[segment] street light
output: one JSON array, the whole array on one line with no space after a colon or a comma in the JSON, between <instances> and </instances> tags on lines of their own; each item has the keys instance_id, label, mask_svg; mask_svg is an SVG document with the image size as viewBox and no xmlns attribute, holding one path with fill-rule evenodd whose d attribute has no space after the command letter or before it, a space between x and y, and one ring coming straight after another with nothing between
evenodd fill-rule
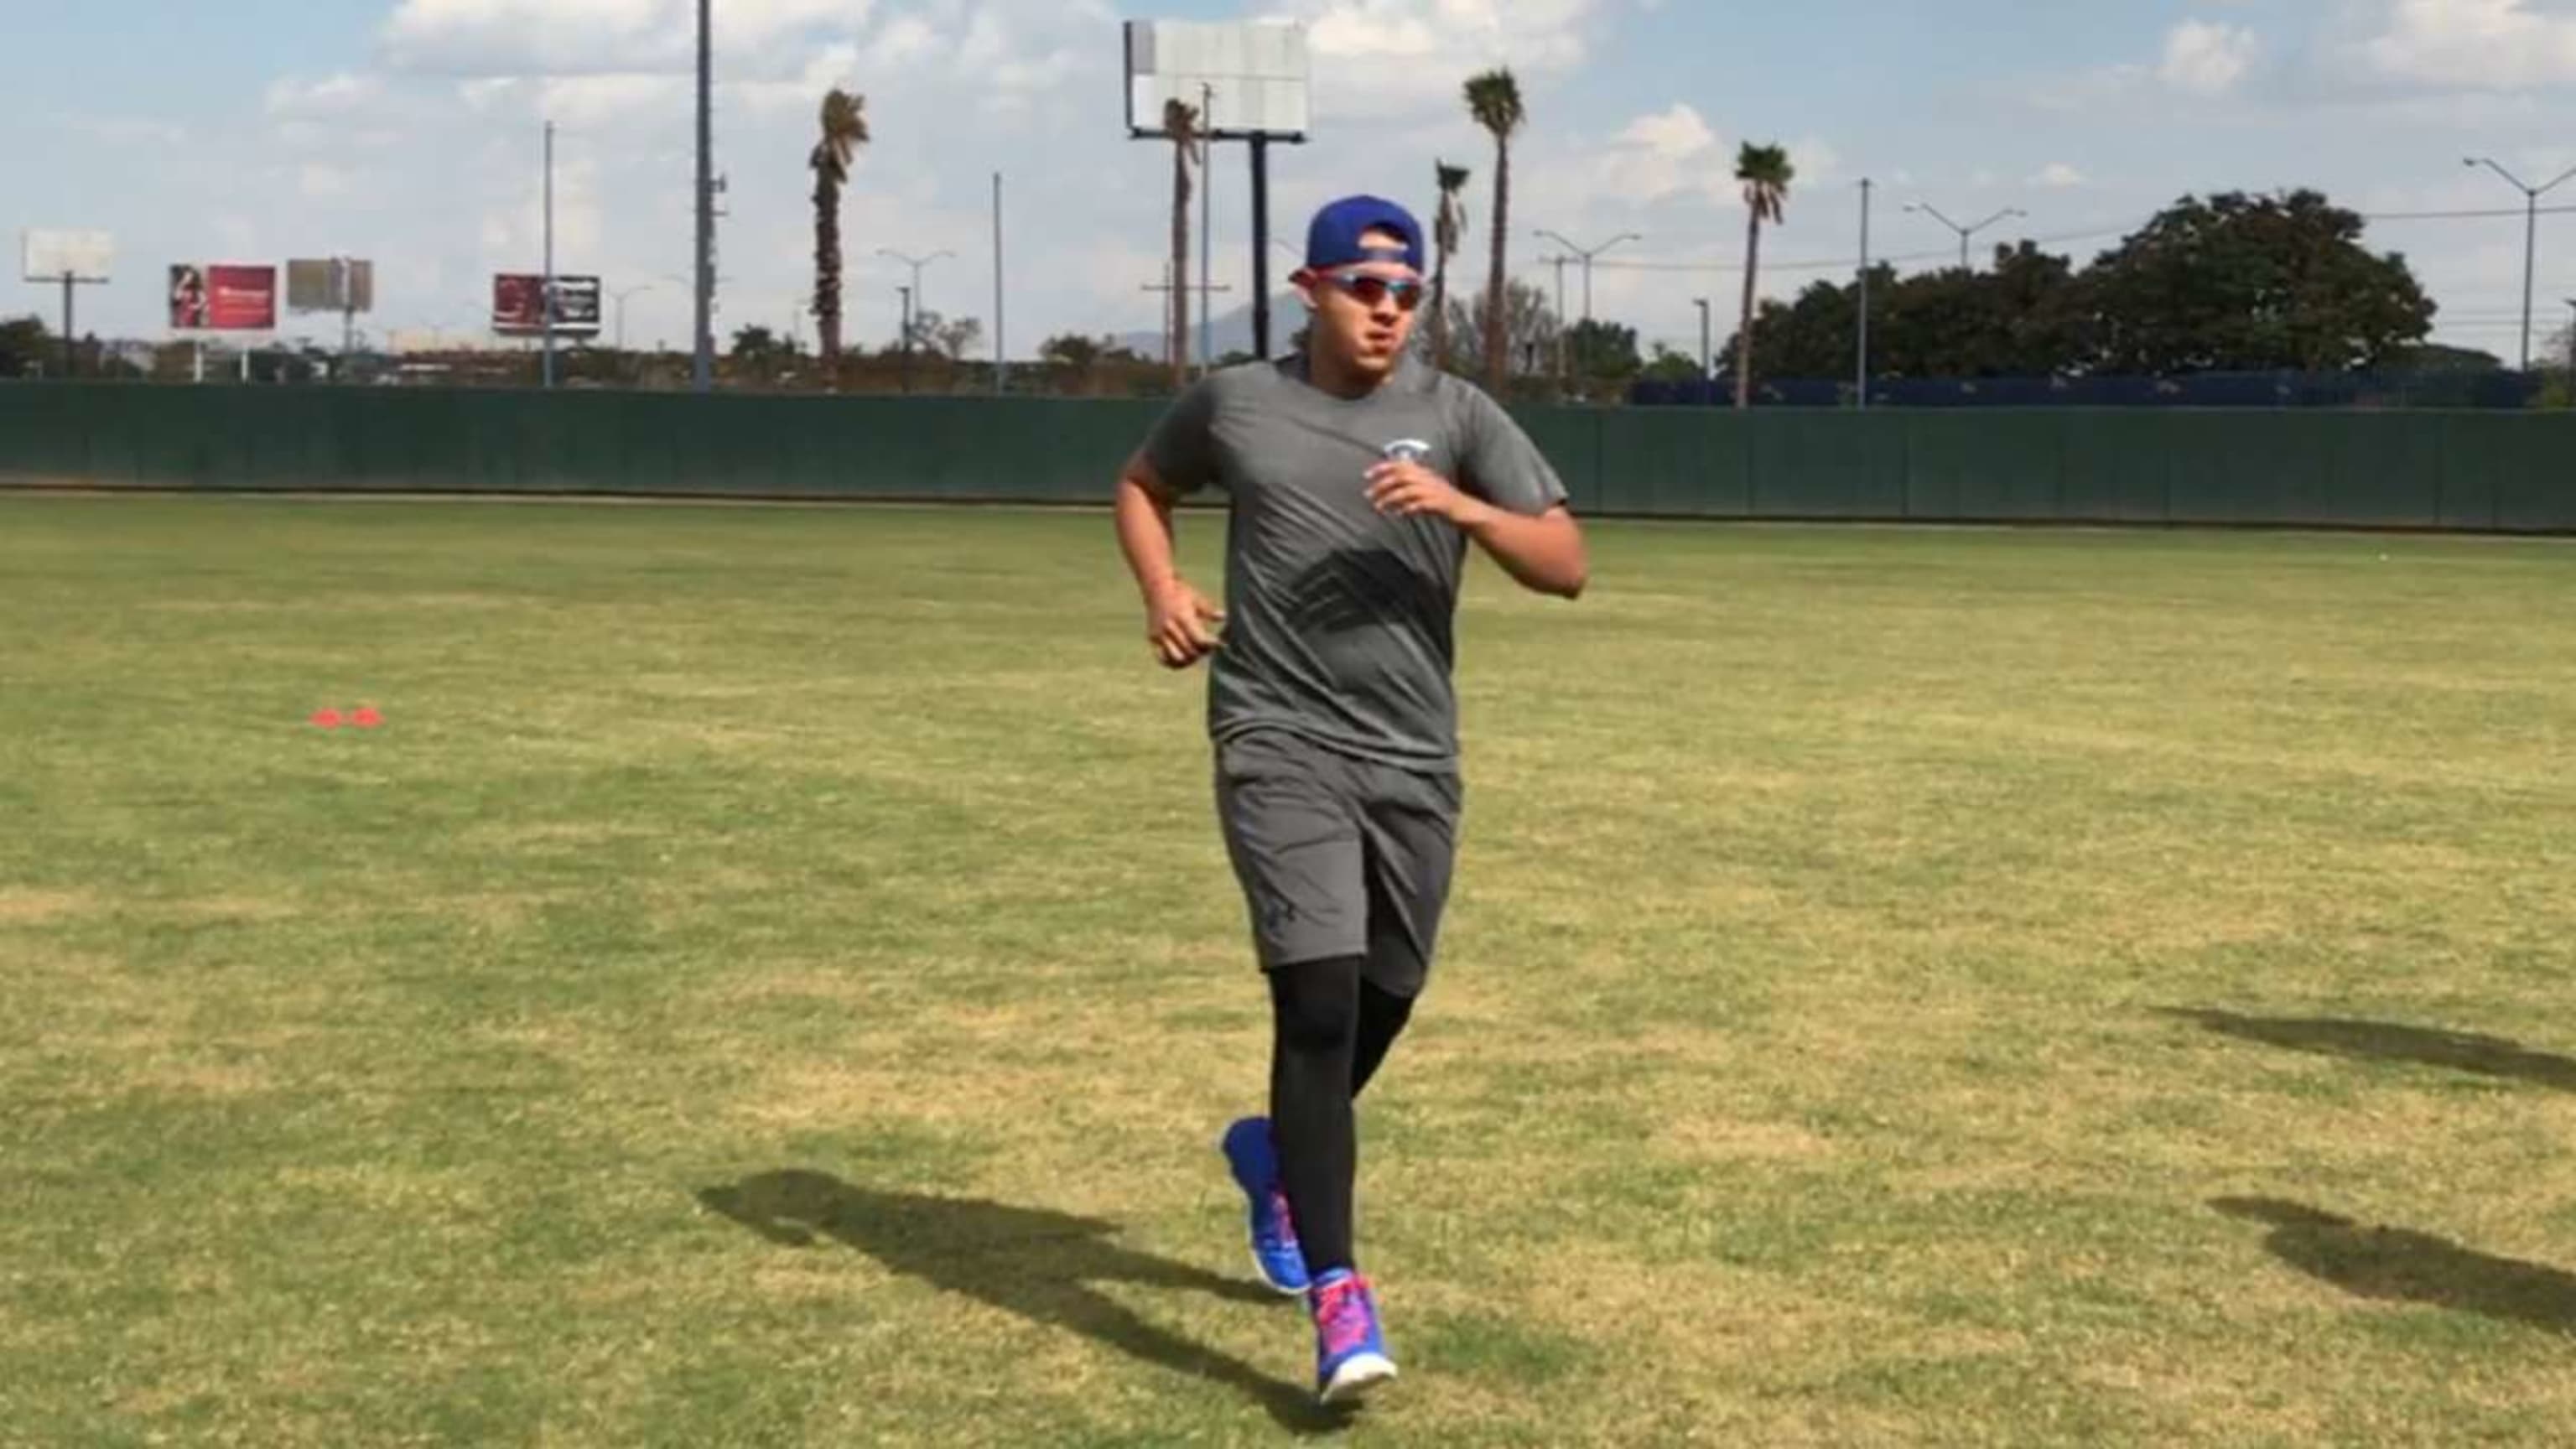
<instances>
[{"instance_id":1,"label":"street light","mask_svg":"<svg viewBox=\"0 0 2576 1449\"><path fill-rule=\"evenodd\" d=\"M1963 271L1971 269L1969 243L1974 234L2008 218L2026 218L2028 214L2017 208L2006 208L1980 222L1964 227L1928 204L1909 204L1903 209L1908 213L1925 213L1959 234L1960 241L1960 263Z\"/></svg>"},{"instance_id":2,"label":"street light","mask_svg":"<svg viewBox=\"0 0 2576 1449\"><path fill-rule=\"evenodd\" d=\"M2576 176L2576 168L2572 168L2546 184L2532 187L2492 158L2470 157L2463 164L2473 169L2482 165L2493 170L2527 196L2526 234L2526 256L2522 326L2521 369L2527 373L2531 366L2531 339L2538 202L2543 195Z\"/></svg>"},{"instance_id":3,"label":"street light","mask_svg":"<svg viewBox=\"0 0 2576 1449\"><path fill-rule=\"evenodd\" d=\"M616 310L615 333L615 347L621 353L625 351L625 310L627 301L631 297L659 289L660 282L656 280L616 291L612 295Z\"/></svg>"},{"instance_id":4,"label":"street light","mask_svg":"<svg viewBox=\"0 0 2576 1449\"><path fill-rule=\"evenodd\" d=\"M1542 229L1535 234L1542 238L1555 241L1569 249L1583 264L1584 288L1584 302L1583 321L1589 323L1592 319L1592 278L1593 262L1596 257L1626 241L1643 241L1642 234L1624 233L1590 249L1583 248L1560 234Z\"/></svg>"},{"instance_id":5,"label":"street light","mask_svg":"<svg viewBox=\"0 0 2576 1449\"><path fill-rule=\"evenodd\" d=\"M912 299L907 311L906 336L908 348L911 331L911 318L926 310L921 282L922 271L929 265L941 259L954 257L955 253L945 250L918 257L881 247L876 254L904 263L911 269L912 283L905 293Z\"/></svg>"}]
</instances>

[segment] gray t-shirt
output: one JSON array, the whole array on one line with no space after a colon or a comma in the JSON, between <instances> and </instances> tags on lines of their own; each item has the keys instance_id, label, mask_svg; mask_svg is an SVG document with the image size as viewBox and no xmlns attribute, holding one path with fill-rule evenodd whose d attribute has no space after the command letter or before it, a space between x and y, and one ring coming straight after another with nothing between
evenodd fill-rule
<instances>
[{"instance_id":1,"label":"gray t-shirt","mask_svg":"<svg viewBox=\"0 0 2576 1449\"><path fill-rule=\"evenodd\" d=\"M1457 766L1453 615L1468 540L1443 518L1382 516L1365 498L1367 470L1401 449L1478 499L1531 516L1565 502L1563 485L1545 458L1505 411L1474 386L1408 357L1393 377L1364 399L1341 399L1308 383L1303 357L1220 369L1177 398L1146 441L1145 456L1167 486L1184 495L1214 484L1229 495L1225 626L1210 678L1208 729L1218 742L1251 730L1278 727L1347 754L1414 769L1446 773Z\"/></svg>"}]
</instances>

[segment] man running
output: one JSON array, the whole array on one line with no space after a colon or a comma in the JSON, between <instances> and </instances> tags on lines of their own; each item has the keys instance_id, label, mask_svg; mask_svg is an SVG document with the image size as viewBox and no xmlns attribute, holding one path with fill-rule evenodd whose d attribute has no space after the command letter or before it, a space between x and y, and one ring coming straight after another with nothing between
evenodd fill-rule
<instances>
[{"instance_id":1,"label":"man running","mask_svg":"<svg viewBox=\"0 0 2576 1449\"><path fill-rule=\"evenodd\" d=\"M1218 370L1178 398L1124 469L1116 490L1117 535L1144 599L1149 644L1176 670L1213 655L1208 701L1218 813L1274 1008L1269 1115L1234 1122L1221 1143L1247 1203L1255 1262L1272 1288L1306 1297L1316 1325L1318 1393L1327 1404L1348 1404L1396 1374L1352 1246L1356 1150L1353 1101L1378 1068L1424 985L1449 887L1462 799L1452 678L1454 608L1469 539L1526 588L1573 599L1586 584L1586 547L1556 473L1510 417L1481 391L1414 356L1408 344L1425 291L1421 227L1400 205L1364 195L1330 203L1311 222L1304 266L1291 278L1312 311L1304 355ZM1226 491L1230 513L1223 611L1183 579L1173 561L1173 503L1212 484Z\"/></svg>"}]
</instances>

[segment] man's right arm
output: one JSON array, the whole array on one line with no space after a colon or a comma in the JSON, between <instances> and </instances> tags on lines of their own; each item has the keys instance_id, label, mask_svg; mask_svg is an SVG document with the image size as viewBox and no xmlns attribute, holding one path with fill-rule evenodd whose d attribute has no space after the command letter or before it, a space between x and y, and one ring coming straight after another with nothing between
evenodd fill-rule
<instances>
[{"instance_id":1,"label":"man's right arm","mask_svg":"<svg viewBox=\"0 0 2576 1449\"><path fill-rule=\"evenodd\" d=\"M1180 576L1175 555L1173 519L1174 496L1142 449L1124 465L1117 485L1114 509L1119 543L1146 607L1148 641L1167 668L1189 668L1219 647L1213 629L1223 618L1215 606Z\"/></svg>"}]
</instances>

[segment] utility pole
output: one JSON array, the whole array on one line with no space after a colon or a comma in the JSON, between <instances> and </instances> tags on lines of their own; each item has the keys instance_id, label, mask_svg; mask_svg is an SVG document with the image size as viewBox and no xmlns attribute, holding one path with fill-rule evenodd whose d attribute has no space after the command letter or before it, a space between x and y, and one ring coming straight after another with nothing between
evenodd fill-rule
<instances>
[{"instance_id":1,"label":"utility pole","mask_svg":"<svg viewBox=\"0 0 2576 1449\"><path fill-rule=\"evenodd\" d=\"M1972 270L1969 252L1969 243L1974 234L2008 218L2027 218L2027 213L2017 208L2006 208L1972 225L1963 227L1930 205L1917 203L1906 205L1905 212L1926 214L1960 235L1960 266L1963 271Z\"/></svg>"},{"instance_id":2,"label":"utility pole","mask_svg":"<svg viewBox=\"0 0 2576 1449\"><path fill-rule=\"evenodd\" d=\"M1870 261L1870 230L1873 181L1865 177L1860 181L1861 197L1860 256L1857 293L1856 386L1857 409L1866 411L1869 401L1870 364L1869 341L1871 268Z\"/></svg>"},{"instance_id":3,"label":"utility pole","mask_svg":"<svg viewBox=\"0 0 2576 1449\"><path fill-rule=\"evenodd\" d=\"M1181 290L1173 285L1171 264L1167 260L1164 264L1161 283L1142 284L1140 291L1163 294L1161 333L1168 340L1172 330L1172 309L1174 294ZM1202 294L1202 306L1207 293L1230 294L1230 285L1206 285L1207 279L1203 276L1200 283L1189 288Z\"/></svg>"},{"instance_id":4,"label":"utility pole","mask_svg":"<svg viewBox=\"0 0 2576 1449\"><path fill-rule=\"evenodd\" d=\"M1212 85L1202 82L1201 89L1200 187L1202 208L1199 281L1200 364L1200 374L1203 378L1214 366L1212 311L1209 300L1212 263L1213 200L1212 135L1214 128Z\"/></svg>"},{"instance_id":5,"label":"utility pole","mask_svg":"<svg viewBox=\"0 0 2576 1449\"><path fill-rule=\"evenodd\" d=\"M694 341L693 390L703 394L712 389L713 364L712 306L714 282L714 234L713 203L715 183L712 168L711 0L697 0L696 176Z\"/></svg>"},{"instance_id":6,"label":"utility pole","mask_svg":"<svg viewBox=\"0 0 2576 1449\"><path fill-rule=\"evenodd\" d=\"M543 278L541 294L543 351L542 386L548 389L554 388L556 375L555 338L556 312L554 246L554 123L549 120L544 123L543 242Z\"/></svg>"},{"instance_id":7,"label":"utility pole","mask_svg":"<svg viewBox=\"0 0 2576 1449\"><path fill-rule=\"evenodd\" d=\"M2516 175L2491 158L2473 157L2465 159L2464 164L2472 168L2482 165L2493 170L2526 195L2526 251L2522 319L2521 370L2527 373L2531 370L2531 351L2538 202L2542 196L2576 176L2576 168L2572 168L2548 183L2535 187L2525 183Z\"/></svg>"}]
</instances>

